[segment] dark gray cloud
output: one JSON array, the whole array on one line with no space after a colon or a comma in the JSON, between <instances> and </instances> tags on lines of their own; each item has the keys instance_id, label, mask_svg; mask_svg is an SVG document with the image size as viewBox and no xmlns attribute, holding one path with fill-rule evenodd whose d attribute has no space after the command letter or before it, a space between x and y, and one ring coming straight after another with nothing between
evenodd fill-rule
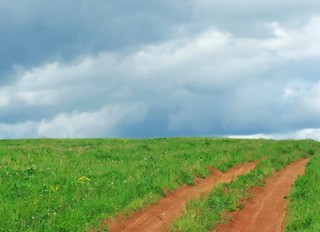
<instances>
[{"instance_id":1,"label":"dark gray cloud","mask_svg":"<svg viewBox=\"0 0 320 232\"><path fill-rule=\"evenodd\" d=\"M269 1L264 3L248 0L237 1L231 4L226 2L201 0L148 2L136 1L49 1L32 0L18 4L14 1L0 1L0 51L1 55L0 90L0 137L127 137L217 135L254 135L280 137L319 138L319 119L320 88L318 63L320 58L319 4L316 0L299 3Z\"/></svg>"},{"instance_id":2,"label":"dark gray cloud","mask_svg":"<svg viewBox=\"0 0 320 232\"><path fill-rule=\"evenodd\" d=\"M31 0L23 2L19 2L19 8L16 1L0 1L0 52L2 54L1 71L1 76L7 75L17 65L29 68L42 63L55 60L67 60L85 54L98 53L103 50L118 50L145 43L155 42L167 37L170 30L171 25L182 21L187 14L186 10L179 10L176 3L169 1L162 1L161 3L140 1L101 1L97 0L89 1L76 1L72 0L64 1L48 1Z\"/></svg>"},{"instance_id":3,"label":"dark gray cloud","mask_svg":"<svg viewBox=\"0 0 320 232\"><path fill-rule=\"evenodd\" d=\"M231 32L236 35L265 36L265 30L261 29L261 23L273 21L283 21L289 24L297 24L305 22L309 17L318 13L320 9L320 1L306 1L293 4L289 1L279 1L258 2L250 0L237 1L232 3L220 1L209 1L205 0L197 1L188 0L162 1L158 2L152 1L113 1L87 0L49 1L31 0L20 2L17 8L17 2L2 0L0 4L0 38L1 68L1 78L11 74L14 66L30 67L54 60L68 60L84 54L98 53L103 50L116 51L147 43L154 43L169 39L180 33L184 36L204 30L208 27L214 26L222 30Z\"/></svg>"}]
</instances>

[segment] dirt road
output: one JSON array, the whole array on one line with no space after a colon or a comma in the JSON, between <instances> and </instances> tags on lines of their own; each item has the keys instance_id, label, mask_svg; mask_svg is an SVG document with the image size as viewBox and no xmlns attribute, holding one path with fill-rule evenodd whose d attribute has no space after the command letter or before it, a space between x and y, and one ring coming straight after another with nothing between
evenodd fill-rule
<instances>
[{"instance_id":1,"label":"dirt road","mask_svg":"<svg viewBox=\"0 0 320 232\"><path fill-rule=\"evenodd\" d=\"M310 159L305 159L294 162L271 177L267 179L265 187L257 187L251 190L250 192L255 195L244 202L244 208L233 213L231 221L225 224L220 225L217 229L218 232L227 232L231 231L244 232L278 232L283 231L283 227L287 202L285 199L290 190L291 185L295 182L296 178L304 173L305 166Z\"/></svg>"},{"instance_id":2,"label":"dirt road","mask_svg":"<svg viewBox=\"0 0 320 232\"><path fill-rule=\"evenodd\" d=\"M204 194L208 194L213 187L220 183L229 182L233 179L242 174L248 173L251 170L256 166L256 162L252 162L237 166L229 170L225 173L222 173L212 168L211 167L212 175L204 179L199 179L194 186L184 186L170 193L165 197L159 200L157 204L153 205L142 210L140 212L134 213L130 219L123 221L109 222L109 228L111 232L126 231L135 232L133 231L142 232L149 232L166 231L171 223L179 216L181 215L186 204L187 200L197 198Z\"/></svg>"}]
</instances>

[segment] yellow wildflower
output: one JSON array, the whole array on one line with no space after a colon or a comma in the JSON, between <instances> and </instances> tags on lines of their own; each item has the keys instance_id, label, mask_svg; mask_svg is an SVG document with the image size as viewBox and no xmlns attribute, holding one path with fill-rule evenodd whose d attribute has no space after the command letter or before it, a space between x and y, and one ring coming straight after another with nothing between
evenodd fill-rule
<instances>
[{"instance_id":1,"label":"yellow wildflower","mask_svg":"<svg viewBox=\"0 0 320 232\"><path fill-rule=\"evenodd\" d=\"M85 176L83 176L79 177L76 181L79 183L84 184L89 182L90 180L91 179Z\"/></svg>"},{"instance_id":2,"label":"yellow wildflower","mask_svg":"<svg viewBox=\"0 0 320 232\"><path fill-rule=\"evenodd\" d=\"M57 186L52 186L50 187L53 192L54 192L58 191L59 187Z\"/></svg>"}]
</instances>

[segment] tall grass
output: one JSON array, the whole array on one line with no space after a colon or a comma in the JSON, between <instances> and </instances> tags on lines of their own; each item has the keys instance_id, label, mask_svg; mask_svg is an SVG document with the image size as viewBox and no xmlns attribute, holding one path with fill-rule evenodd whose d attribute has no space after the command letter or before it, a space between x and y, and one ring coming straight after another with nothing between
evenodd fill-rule
<instances>
[{"instance_id":1,"label":"tall grass","mask_svg":"<svg viewBox=\"0 0 320 232\"><path fill-rule=\"evenodd\" d=\"M75 231L88 230L104 218L112 218L120 211L127 214L157 200L164 195L167 190L172 190L183 184L193 184L196 176L204 177L209 174L208 166L213 165L224 172L235 164L260 159L271 154L280 154L284 152L299 151L304 153L306 149L315 148L319 144L312 141L239 140L225 139L194 138L177 138L173 139L153 139L139 140L117 139L105 139L51 140L47 139L31 140L0 140L0 230L5 231Z\"/></svg>"},{"instance_id":2,"label":"tall grass","mask_svg":"<svg viewBox=\"0 0 320 232\"><path fill-rule=\"evenodd\" d=\"M320 170L320 158L319 153L308 164L306 168L305 175L298 178L296 182L290 195L290 203L288 209L288 223L286 227L286 231L320 231Z\"/></svg>"}]
</instances>

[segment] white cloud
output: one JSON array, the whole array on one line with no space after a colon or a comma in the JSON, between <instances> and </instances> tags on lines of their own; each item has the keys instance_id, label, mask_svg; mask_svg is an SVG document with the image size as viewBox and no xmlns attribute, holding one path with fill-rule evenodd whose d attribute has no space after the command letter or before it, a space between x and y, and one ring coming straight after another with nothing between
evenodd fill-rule
<instances>
[{"instance_id":1,"label":"white cloud","mask_svg":"<svg viewBox=\"0 0 320 232\"><path fill-rule=\"evenodd\" d=\"M316 114L316 115L320 114L320 107L319 109L320 101L320 81L317 82L312 84L308 84L302 83L298 84L296 83L285 87L283 93L283 97L287 100L295 103L295 107L302 113L300 114L306 114L306 116L310 114Z\"/></svg>"},{"instance_id":2,"label":"white cloud","mask_svg":"<svg viewBox=\"0 0 320 232\"><path fill-rule=\"evenodd\" d=\"M97 111L89 112L81 112L61 113L50 119L43 119L39 121L27 121L23 123L10 124L0 123L0 131L1 137L39 137L68 138L97 137L116 137L120 136L116 129L121 128L122 125L128 125L136 123L142 120L146 112L143 104L128 105L115 104L111 105L105 106Z\"/></svg>"},{"instance_id":3,"label":"white cloud","mask_svg":"<svg viewBox=\"0 0 320 232\"><path fill-rule=\"evenodd\" d=\"M317 29L320 23L320 16L310 18L307 24L299 28L286 28L280 25L276 22L266 24L268 29L269 27L275 36L271 38L263 40L258 40L254 39L252 42L259 50L263 50L267 52L271 52L278 56L277 59L290 60L301 59L305 57L320 56L320 46L318 42L320 39L320 33Z\"/></svg>"},{"instance_id":4,"label":"white cloud","mask_svg":"<svg viewBox=\"0 0 320 232\"><path fill-rule=\"evenodd\" d=\"M10 103L10 101L9 92L7 88L4 88L0 90L0 108L3 107L5 107L9 105Z\"/></svg>"},{"instance_id":5,"label":"white cloud","mask_svg":"<svg viewBox=\"0 0 320 232\"><path fill-rule=\"evenodd\" d=\"M295 138L300 139L313 139L319 141L320 141L320 128L311 128L307 129L299 130L300 131L296 132Z\"/></svg>"},{"instance_id":6,"label":"white cloud","mask_svg":"<svg viewBox=\"0 0 320 232\"><path fill-rule=\"evenodd\" d=\"M254 134L250 135L233 135L225 136L229 138L242 139L276 139L276 136L272 135L262 134Z\"/></svg>"},{"instance_id":7,"label":"white cloud","mask_svg":"<svg viewBox=\"0 0 320 232\"><path fill-rule=\"evenodd\" d=\"M301 105L303 105L307 113L308 112L312 112L318 114L320 114L320 80L319 82L313 85L304 92L301 97Z\"/></svg>"},{"instance_id":8,"label":"white cloud","mask_svg":"<svg viewBox=\"0 0 320 232\"><path fill-rule=\"evenodd\" d=\"M104 107L98 111L94 112L73 112L69 114L63 113L59 114L50 120L43 120L38 124L38 128L37 132L39 137L73 137L78 138L85 137L89 135L95 137L115 137L119 136L116 130L119 125L129 123L135 123L139 121L143 118L144 113L144 107L141 105L109 105Z\"/></svg>"},{"instance_id":9,"label":"white cloud","mask_svg":"<svg viewBox=\"0 0 320 232\"><path fill-rule=\"evenodd\" d=\"M291 87L286 87L284 90L284 98L290 98L294 97L298 95L297 91L293 88Z\"/></svg>"},{"instance_id":10,"label":"white cloud","mask_svg":"<svg viewBox=\"0 0 320 232\"><path fill-rule=\"evenodd\" d=\"M241 135L233 135L225 136L229 138L248 139L273 139L277 140L282 139L295 139L299 140L308 139L312 139L318 141L320 141L320 128L307 128L309 129L304 129L293 132L287 133L267 134L261 134Z\"/></svg>"}]
</instances>

